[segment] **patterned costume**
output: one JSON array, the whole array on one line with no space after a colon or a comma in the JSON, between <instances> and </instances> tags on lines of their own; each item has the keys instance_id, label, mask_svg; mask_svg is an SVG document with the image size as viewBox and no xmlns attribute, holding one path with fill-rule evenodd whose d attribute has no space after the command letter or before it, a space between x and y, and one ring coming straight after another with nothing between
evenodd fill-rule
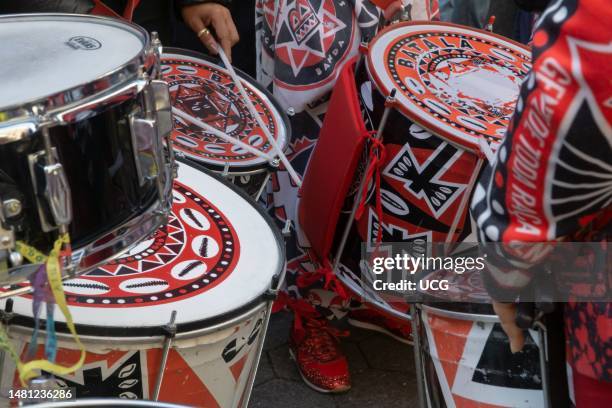
<instances>
[{"instance_id":1,"label":"patterned costume","mask_svg":"<svg viewBox=\"0 0 612 408\"><path fill-rule=\"evenodd\" d=\"M257 19L256 23L258 47L258 81L271 89L282 106L295 112L291 118L292 134L287 156L297 172L303 175L318 137L326 110L330 92L343 66L357 53L360 42L375 35L379 22L380 10L368 0L258 0L256 6ZM296 347L292 348L304 379L315 389L325 392L345 391L349 386L347 362L334 344L334 338L342 334L316 320L321 315L330 319L344 317L351 301L323 288L320 281L305 293L297 284L300 275L315 270L305 250L299 243L299 225L293 222L296 229L287 240L288 272L286 282L289 295L285 299L295 313L298 327L294 327L292 341ZM267 203L281 226L287 220L295 221L298 188L282 168L273 177ZM428 19L435 0L410 0L412 18ZM299 299L307 298L309 303Z\"/></svg>"},{"instance_id":2,"label":"patterned costume","mask_svg":"<svg viewBox=\"0 0 612 408\"><path fill-rule=\"evenodd\" d=\"M610 236L610 218L612 199L612 87L607 71L612 61L612 32L609 25L612 11L606 1L586 0L558 0L543 13L533 40L534 65L532 71L523 84L514 117L504 142L497 152L496 162L486 168L474 192L472 209L481 241L503 242L596 241L607 247ZM577 406L596 406L610 396L612 331L612 309L609 303L569 303L566 308L566 329L569 339ZM533 262L514 253L507 253L506 261L499 260L488 277L491 296L519 292L530 284L532 277L528 269ZM584 384L592 380L602 381L591 388Z\"/></svg>"}]
</instances>

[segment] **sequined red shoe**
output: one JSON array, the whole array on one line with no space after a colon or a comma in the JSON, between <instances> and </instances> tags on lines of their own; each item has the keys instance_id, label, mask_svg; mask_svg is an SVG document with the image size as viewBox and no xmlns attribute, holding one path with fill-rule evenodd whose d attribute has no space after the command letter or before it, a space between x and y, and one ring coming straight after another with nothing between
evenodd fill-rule
<instances>
[{"instance_id":1,"label":"sequined red shoe","mask_svg":"<svg viewBox=\"0 0 612 408\"><path fill-rule=\"evenodd\" d=\"M409 323L395 318L390 317L378 311L369 308L353 309L348 313L348 323L352 326L368 330L376 331L384 334L402 343L411 345L413 344L411 327Z\"/></svg>"},{"instance_id":2,"label":"sequined red shoe","mask_svg":"<svg viewBox=\"0 0 612 408\"><path fill-rule=\"evenodd\" d=\"M290 356L295 360L302 378L306 384L315 390L324 393L339 393L348 391L351 386L347 359L339 348L339 337L343 337L349 334L330 326L324 319L302 319L301 323L293 326L290 337Z\"/></svg>"}]
</instances>

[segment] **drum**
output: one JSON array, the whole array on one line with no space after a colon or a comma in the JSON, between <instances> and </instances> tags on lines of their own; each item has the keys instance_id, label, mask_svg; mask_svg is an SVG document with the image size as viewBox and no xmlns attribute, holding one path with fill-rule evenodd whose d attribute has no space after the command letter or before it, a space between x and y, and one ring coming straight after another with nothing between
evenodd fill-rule
<instances>
[{"instance_id":1,"label":"drum","mask_svg":"<svg viewBox=\"0 0 612 408\"><path fill-rule=\"evenodd\" d=\"M68 272L82 273L118 255L131 245L149 235L166 222L171 203L172 157L164 152L162 140L168 137L172 128L167 84L159 79L159 57L161 46L155 36L152 40L142 28L122 21L94 16L51 14L1 15L0 42L11 45L0 48L2 87L0 95L0 202L2 206L0 233L0 254L3 262L8 258L13 269L0 276L0 285L24 281L40 265L23 265L15 243L20 241L47 254L59 233L69 232L73 251L72 260L65 265Z\"/></svg>"},{"instance_id":2,"label":"drum","mask_svg":"<svg viewBox=\"0 0 612 408\"><path fill-rule=\"evenodd\" d=\"M59 402L47 402L35 405L38 408L187 408L183 405L179 405L149 401L139 401L114 398L100 398L98 399L86 399L73 401Z\"/></svg>"},{"instance_id":3,"label":"drum","mask_svg":"<svg viewBox=\"0 0 612 408\"><path fill-rule=\"evenodd\" d=\"M163 76L170 88L172 105L232 137L237 138L265 153L274 154L273 146L267 139L264 132L252 116L227 71L207 56L189 50L165 48L162 57L162 68ZM177 154L199 163L207 168L224 175L233 183L244 189L249 195L258 198L267 183L271 172L275 171L279 163L270 163L243 148L212 135L179 117L175 116L172 137L172 145ZM237 70L244 86L261 118L280 147L284 150L290 139L290 127L288 119L272 96L247 75Z\"/></svg>"},{"instance_id":4,"label":"drum","mask_svg":"<svg viewBox=\"0 0 612 408\"><path fill-rule=\"evenodd\" d=\"M455 293L447 294L450 299L441 299L420 306L420 330L418 334L424 366L420 368L425 380L429 407L544 407L543 379L539 356L543 330L530 330L526 331L526 342L522 351L512 354L507 336L504 332L490 304L490 298L483 286L479 273L456 274L451 271L439 271L424 279L448 279ZM432 300L439 294L432 291L428 297ZM471 303L454 303L455 298ZM546 341L554 341L554 336Z\"/></svg>"},{"instance_id":5,"label":"drum","mask_svg":"<svg viewBox=\"0 0 612 408\"><path fill-rule=\"evenodd\" d=\"M55 378L61 387L76 387L76 398L109 397L151 399L194 406L221 407L243 407L247 405L262 347L272 302L284 276L285 256L280 234L268 216L233 186L199 167L181 162L173 190L174 202L169 223L121 257L75 279L64 281L64 290L78 331L87 350L86 361L82 368L70 376ZM7 325L17 350L25 357L33 328L31 296L14 298L14 315ZM66 365L78 360L79 351L66 330L66 325L60 320L56 324L59 339L57 362ZM14 362L6 357L2 371L2 390L17 384ZM39 358L44 355L44 345L40 344L37 350Z\"/></svg>"},{"instance_id":6,"label":"drum","mask_svg":"<svg viewBox=\"0 0 612 408\"><path fill-rule=\"evenodd\" d=\"M374 293L359 265L363 242L373 243L382 229L382 242L409 242L426 249L429 242L456 242L464 240L470 233L468 206L473 187L483 162L484 150L495 150L503 137L513 111L521 82L530 69L530 51L523 46L491 33L445 23L396 23L380 32L368 46L365 61L361 61L356 72L356 86L365 123L369 128L378 132L384 147L384 156L380 168L380 197L376 192L375 183L371 179L364 215L353 225L342 258L343 266L336 272L346 285L375 306L400 317L404 316L408 306L402 299ZM383 212L376 211L378 199ZM393 90L396 97L387 101Z\"/></svg>"}]
</instances>

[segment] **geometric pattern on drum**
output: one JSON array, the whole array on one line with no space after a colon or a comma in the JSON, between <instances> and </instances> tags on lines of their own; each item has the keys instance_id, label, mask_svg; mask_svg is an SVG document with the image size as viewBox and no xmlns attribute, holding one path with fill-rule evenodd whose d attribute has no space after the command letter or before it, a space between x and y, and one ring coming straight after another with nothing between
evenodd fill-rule
<instances>
[{"instance_id":1,"label":"geometric pattern on drum","mask_svg":"<svg viewBox=\"0 0 612 408\"><path fill-rule=\"evenodd\" d=\"M445 123L474 139L481 137L490 140L499 141L503 136L516 102L520 83L531 68L529 57L525 52L521 53L502 44L489 40L466 28L465 33L433 32L424 31L396 37L386 47L386 64L392 84L418 109L431 121ZM488 88L477 85L479 79L496 85Z\"/></svg>"},{"instance_id":2,"label":"geometric pattern on drum","mask_svg":"<svg viewBox=\"0 0 612 408\"><path fill-rule=\"evenodd\" d=\"M434 216L438 217L444 213L466 187L465 185L442 180L448 171L453 168L453 164L464 153L451 145L438 139L440 143L423 162L419 162L409 142L405 143L401 150L392 158L382 174L386 176L404 183L404 188L418 199L423 199Z\"/></svg>"},{"instance_id":3,"label":"geometric pattern on drum","mask_svg":"<svg viewBox=\"0 0 612 408\"><path fill-rule=\"evenodd\" d=\"M533 340L534 331L528 331L524 352L511 354L507 338L498 323L462 320L428 313L424 325L429 357L433 365L442 393L439 397L445 401L447 406L483 407L490 408L503 406L542 407L541 376L539 368L538 347Z\"/></svg>"},{"instance_id":4,"label":"geometric pattern on drum","mask_svg":"<svg viewBox=\"0 0 612 408\"><path fill-rule=\"evenodd\" d=\"M177 402L191 406L222 407L229 406L231 401L237 401L244 398L246 380L252 373L255 362L255 353L262 327L265 311L261 311L249 319L236 324L227 331L227 337L219 336L205 337L204 343L171 349L165 369L164 381L161 388L160 400ZM95 349L88 352L83 367L74 374L54 377L60 387L75 387L77 398L106 397L116 397L130 399L151 399L151 392L160 368L161 348L151 345L143 345L140 351L123 351L109 340L106 349L98 354ZM78 358L78 350L59 347L57 360L64 365ZM44 354L44 346L38 345L35 358L42 358ZM24 344L22 353L23 357L29 345ZM13 386L17 385L16 370L13 379Z\"/></svg>"},{"instance_id":5,"label":"geometric pattern on drum","mask_svg":"<svg viewBox=\"0 0 612 408\"><path fill-rule=\"evenodd\" d=\"M495 323L492 329L477 364L472 379L475 382L488 385L512 388L538 390L542 389L538 347L533 340L529 331L526 332L526 343L520 353L512 354L508 346L507 337L500 324Z\"/></svg>"},{"instance_id":6,"label":"geometric pattern on drum","mask_svg":"<svg viewBox=\"0 0 612 408\"><path fill-rule=\"evenodd\" d=\"M231 78L228 74L206 61L197 62L187 59L170 59L166 57L162 59L164 79L169 85L172 105L201 120L211 126L264 152L270 152L273 146L265 139L264 133L252 116ZM229 162L241 162L254 159L254 155L239 147L218 138L181 118L174 117L174 130L172 134L173 147L202 159L220 163ZM266 103L243 78L243 85L261 119L272 135L277 138L278 126L273 114L274 108Z\"/></svg>"},{"instance_id":7,"label":"geometric pattern on drum","mask_svg":"<svg viewBox=\"0 0 612 408\"><path fill-rule=\"evenodd\" d=\"M428 246L425 244L432 242L432 232L428 231L412 234L406 229L391 223L382 222L382 243L387 242L399 242L413 244L410 249L424 254ZM369 206L368 219L368 239L367 241L368 249L377 248L376 253L387 247L384 245L371 244L376 241L381 224L375 211Z\"/></svg>"},{"instance_id":8,"label":"geometric pattern on drum","mask_svg":"<svg viewBox=\"0 0 612 408\"><path fill-rule=\"evenodd\" d=\"M167 225L159 229L150 237L139 244L124 255L78 278L65 281L63 286L67 296L68 303L72 305L91 305L95 304L99 307L120 307L150 305L198 295L216 286L232 273L240 256L240 243L235 230L223 213L195 191L175 181L173 193L174 200L171 214Z\"/></svg>"},{"instance_id":9,"label":"geometric pattern on drum","mask_svg":"<svg viewBox=\"0 0 612 408\"><path fill-rule=\"evenodd\" d=\"M141 358L141 352L137 351L132 353L127 353L116 362L109 366L109 360L103 360L97 361L90 363L86 363L81 370L69 377L55 375L55 380L61 388L74 387L78 398L99 397L115 397L129 399L143 399L145 396L145 388L149 385L143 383L143 378ZM143 356L142 359L147 358Z\"/></svg>"},{"instance_id":10,"label":"geometric pattern on drum","mask_svg":"<svg viewBox=\"0 0 612 408\"><path fill-rule=\"evenodd\" d=\"M286 7L282 7L278 22L279 27L276 39L275 50L279 62L291 67L292 76L287 75L287 69L279 71L281 81L285 81L292 85L298 85L307 86L307 81L299 81L305 76L316 76L326 78L335 71L335 66L350 45L349 39L352 31L353 20L350 16L352 12L350 2L335 2L331 0L288 0ZM327 69L320 69L319 64L327 60Z\"/></svg>"}]
</instances>

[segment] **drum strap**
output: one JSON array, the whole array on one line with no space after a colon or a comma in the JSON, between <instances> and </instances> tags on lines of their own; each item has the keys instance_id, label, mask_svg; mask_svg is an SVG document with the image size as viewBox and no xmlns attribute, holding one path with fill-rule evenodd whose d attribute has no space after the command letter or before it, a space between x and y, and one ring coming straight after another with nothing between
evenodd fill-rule
<instances>
[{"instance_id":1,"label":"drum strap","mask_svg":"<svg viewBox=\"0 0 612 408\"><path fill-rule=\"evenodd\" d=\"M337 339L340 337L346 337L349 335L349 331L344 331L330 326L326 320L322 320L320 315L311 303L302 298L301 299L297 299L290 296L285 292L280 292L274 305L273 312L279 311L286 307L294 313L294 328L298 333L303 334L305 333L305 325L310 326L314 326L329 333L333 337Z\"/></svg>"},{"instance_id":2,"label":"drum strap","mask_svg":"<svg viewBox=\"0 0 612 408\"><path fill-rule=\"evenodd\" d=\"M301 288L309 287L318 281L322 279L324 280L324 288L327 290L332 290L345 300L349 298L344 286L333 271L332 266L328 259L323 260L323 265L316 270L311 272L301 272L297 278L297 285Z\"/></svg>"},{"instance_id":3,"label":"drum strap","mask_svg":"<svg viewBox=\"0 0 612 408\"><path fill-rule=\"evenodd\" d=\"M356 220L361 219L367 207L367 191L369 186L373 179L375 184L375 203L376 213L379 223L383 222L383 217L381 193L380 187L381 185L381 172L385 161L386 155L385 148L381 140L376 137L376 131L369 131L363 136L370 141L369 148L368 167L365 176L363 180L362 189L360 200L355 216ZM383 228L379 228L376 239L378 245L382 240L382 234Z\"/></svg>"},{"instance_id":4,"label":"drum strap","mask_svg":"<svg viewBox=\"0 0 612 408\"><path fill-rule=\"evenodd\" d=\"M47 281L55 302L64 316L69 330L81 353L78 361L71 366L65 367L46 360L40 359L22 363L12 346L4 328L0 326L0 348L6 350L16 364L22 386L26 386L28 381L38 376L40 370L59 375L67 375L77 370L83 365L85 358L85 349L78 335L70 312L67 306L66 300L62 285L62 279L60 259L71 256L69 234L63 234L56 240L50 254L47 258L37 250L21 242L17 242L17 249L30 263L44 263L47 275ZM52 348L56 348L54 337L48 345ZM53 351L51 357L55 356Z\"/></svg>"}]
</instances>

